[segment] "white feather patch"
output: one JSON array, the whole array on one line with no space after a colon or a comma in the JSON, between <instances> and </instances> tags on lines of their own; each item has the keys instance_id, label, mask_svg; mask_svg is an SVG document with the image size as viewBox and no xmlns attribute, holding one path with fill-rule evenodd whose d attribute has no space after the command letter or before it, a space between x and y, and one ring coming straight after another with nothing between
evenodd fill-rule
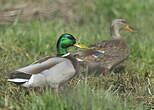
<instances>
[{"instance_id":1,"label":"white feather patch","mask_svg":"<svg viewBox=\"0 0 154 110\"><path fill-rule=\"evenodd\" d=\"M71 54L69 53L62 55L62 57L65 57Z\"/></svg>"},{"instance_id":2,"label":"white feather patch","mask_svg":"<svg viewBox=\"0 0 154 110\"><path fill-rule=\"evenodd\" d=\"M83 60L79 58L75 58L78 59L76 60L82 62Z\"/></svg>"},{"instance_id":3,"label":"white feather patch","mask_svg":"<svg viewBox=\"0 0 154 110\"><path fill-rule=\"evenodd\" d=\"M100 50L96 50L99 52L103 54L104 53L106 52L104 51Z\"/></svg>"},{"instance_id":4,"label":"white feather patch","mask_svg":"<svg viewBox=\"0 0 154 110\"><path fill-rule=\"evenodd\" d=\"M23 79L15 78L13 79L8 79L9 82L26 82L30 80L27 79Z\"/></svg>"}]
</instances>

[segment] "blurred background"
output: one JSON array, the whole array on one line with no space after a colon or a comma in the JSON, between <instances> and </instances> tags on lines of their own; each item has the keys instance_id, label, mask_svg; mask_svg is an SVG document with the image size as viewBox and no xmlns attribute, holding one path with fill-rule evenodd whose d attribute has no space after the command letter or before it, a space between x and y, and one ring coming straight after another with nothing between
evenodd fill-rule
<instances>
[{"instance_id":1,"label":"blurred background","mask_svg":"<svg viewBox=\"0 0 154 110\"><path fill-rule=\"evenodd\" d=\"M28 107L33 110L37 109L49 109L55 104L55 110L64 109L68 107L68 109L72 110L74 105L74 109L88 109L89 103L94 110L97 110L104 107L104 110L114 109L120 110L134 108L134 110L139 110L146 109L141 106L136 105L140 103L152 106L154 104L153 95L148 92L148 88L153 91L154 77L154 19L154 0L103 0L21 0L0 0L0 109L25 109L24 106ZM5 78L7 73L20 67L27 65L40 58L45 56L56 55L56 39L63 33L70 33L77 37L78 41L88 45L92 44L100 40L112 39L110 36L110 27L111 21L116 18L122 18L126 19L129 25L130 25L139 31L138 33L130 33L126 31L121 32L122 37L128 41L128 44L131 50L131 55L125 63L125 70L119 83L118 75L112 74L103 78L91 77L93 78L86 78L78 83L67 86L62 89L62 97L51 96L48 89L43 95L38 93L29 93L30 90L26 90L7 83ZM111 85L115 88L121 88L110 91L114 93L114 97L103 90L108 90ZM147 78L149 78L152 85L150 88L148 83L147 85ZM79 96L80 101L74 100ZM126 107L131 103L133 103L130 107ZM122 102L118 100L119 96ZM77 87L80 91L76 91ZM117 99L113 103L113 99ZM85 106L81 106L84 102ZM128 97L128 96L133 97L133 99ZM68 97L71 97L68 102ZM55 103L53 105L49 102ZM94 91L91 93L88 91ZM69 94L71 91L71 96Z\"/></svg>"}]
</instances>

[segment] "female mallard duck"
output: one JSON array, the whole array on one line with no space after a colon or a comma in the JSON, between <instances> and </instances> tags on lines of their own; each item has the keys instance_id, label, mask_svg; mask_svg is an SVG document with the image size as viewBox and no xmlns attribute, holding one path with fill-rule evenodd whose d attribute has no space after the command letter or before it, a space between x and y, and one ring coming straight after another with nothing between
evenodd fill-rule
<instances>
[{"instance_id":1,"label":"female mallard duck","mask_svg":"<svg viewBox=\"0 0 154 110\"><path fill-rule=\"evenodd\" d=\"M133 32L138 32L132 28L132 27L127 24L125 19L116 19L112 21L111 28L111 34L113 39L112 40L108 40L98 41L98 42L94 44L89 46L89 49L87 49L80 51L76 52L75 56L76 55L78 55L78 57L82 59L83 58L85 62L85 65L88 65L88 70L93 71L91 72L95 71L100 72L104 74L108 73L111 70L117 65L122 62L129 56L130 52L130 51L127 44L126 40L124 40L121 36L119 32L123 29L126 30ZM95 50L99 50L100 51L95 51Z\"/></svg>"},{"instance_id":2,"label":"female mallard duck","mask_svg":"<svg viewBox=\"0 0 154 110\"><path fill-rule=\"evenodd\" d=\"M62 34L58 40L57 45L57 56L55 57L46 57L35 62L28 66L18 69L14 72L10 73L10 79L9 77L8 81L25 87L34 87L47 86L47 85L51 86L54 90L58 90L59 85L64 83L73 77L78 70L78 63L75 57L72 57L70 53L68 53L67 48L71 46L75 46L83 48L82 47L83 45L80 46L79 43L77 43L75 38L70 34Z\"/></svg>"}]
</instances>

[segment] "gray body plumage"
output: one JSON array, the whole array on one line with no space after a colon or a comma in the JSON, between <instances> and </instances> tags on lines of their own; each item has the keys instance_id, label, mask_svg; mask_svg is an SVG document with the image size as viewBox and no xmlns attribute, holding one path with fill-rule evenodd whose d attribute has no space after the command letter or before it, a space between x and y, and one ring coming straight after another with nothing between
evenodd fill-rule
<instances>
[{"instance_id":1,"label":"gray body plumage","mask_svg":"<svg viewBox=\"0 0 154 110\"><path fill-rule=\"evenodd\" d=\"M40 60L30 65L16 70L15 72L11 73L10 74L10 78L7 80L10 82L12 82L16 84L20 84L25 87L35 87L46 86L48 85L52 87L53 88L57 88L60 84L64 83L70 79L75 75L76 71L73 64L72 63L68 58L56 57L47 57L45 58ZM29 79L27 78L25 74L30 75ZM20 76L19 78L19 74L20 72Z\"/></svg>"}]
</instances>

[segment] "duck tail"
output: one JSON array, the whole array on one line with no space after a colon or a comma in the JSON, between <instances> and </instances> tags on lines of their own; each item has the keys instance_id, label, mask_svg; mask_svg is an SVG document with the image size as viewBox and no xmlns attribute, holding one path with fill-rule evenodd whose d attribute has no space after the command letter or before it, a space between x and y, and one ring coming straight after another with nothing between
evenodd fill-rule
<instances>
[{"instance_id":1,"label":"duck tail","mask_svg":"<svg viewBox=\"0 0 154 110\"><path fill-rule=\"evenodd\" d=\"M15 72L10 73L9 76L8 80L6 81L14 83L18 85L24 84L24 83L28 82L32 75L30 74L29 74L22 72L15 71Z\"/></svg>"}]
</instances>

